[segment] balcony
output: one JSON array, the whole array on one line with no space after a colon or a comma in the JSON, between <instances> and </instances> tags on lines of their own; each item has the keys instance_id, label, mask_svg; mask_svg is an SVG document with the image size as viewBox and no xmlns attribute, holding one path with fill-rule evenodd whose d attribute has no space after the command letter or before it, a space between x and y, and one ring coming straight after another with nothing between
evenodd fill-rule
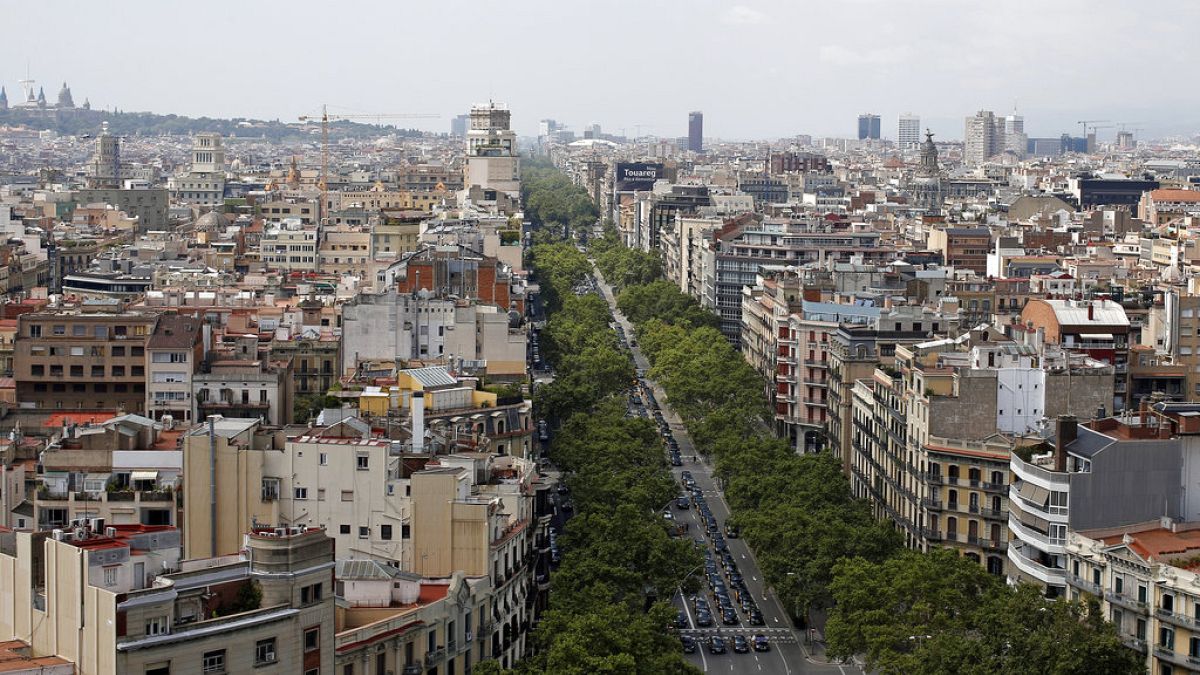
<instances>
[{"instance_id":1,"label":"balcony","mask_svg":"<svg viewBox=\"0 0 1200 675\"><path fill-rule=\"evenodd\" d=\"M1026 575L1049 585L1061 586L1065 584L1065 570L1049 567L1029 557L1024 553L1023 546L1014 542L1013 546L1008 546L1007 555L1010 562L1019 570Z\"/></svg>"},{"instance_id":2,"label":"balcony","mask_svg":"<svg viewBox=\"0 0 1200 675\"><path fill-rule=\"evenodd\" d=\"M1200 625L1200 617L1195 617L1173 612L1160 607L1155 610L1156 615L1162 620L1180 626L1185 627L1194 632Z\"/></svg>"},{"instance_id":3,"label":"balcony","mask_svg":"<svg viewBox=\"0 0 1200 675\"><path fill-rule=\"evenodd\" d=\"M923 498L920 500L922 506L928 509L933 510L941 510L943 507L941 501L928 498Z\"/></svg>"},{"instance_id":4,"label":"balcony","mask_svg":"<svg viewBox=\"0 0 1200 675\"><path fill-rule=\"evenodd\" d=\"M1008 485L1003 483L993 483L984 481L980 483L980 488L987 492L992 492L1003 493L1008 491Z\"/></svg>"},{"instance_id":5,"label":"balcony","mask_svg":"<svg viewBox=\"0 0 1200 675\"><path fill-rule=\"evenodd\" d=\"M1038 548L1051 554L1063 554L1065 550L1065 541L1058 539L1051 539L1047 534L1036 530L1020 521L1015 514L1010 513L1008 521L1009 531L1019 539L1025 542L1035 544Z\"/></svg>"},{"instance_id":6,"label":"balcony","mask_svg":"<svg viewBox=\"0 0 1200 675\"><path fill-rule=\"evenodd\" d=\"M1071 574L1067 576L1069 584L1099 597L1103 597L1103 590L1100 585L1078 576Z\"/></svg>"},{"instance_id":7,"label":"balcony","mask_svg":"<svg viewBox=\"0 0 1200 675\"><path fill-rule=\"evenodd\" d=\"M1121 641L1126 647L1144 654L1147 652L1147 645L1145 641L1131 636L1121 635Z\"/></svg>"},{"instance_id":8,"label":"balcony","mask_svg":"<svg viewBox=\"0 0 1200 675\"><path fill-rule=\"evenodd\" d=\"M402 674L405 675L422 675L423 671L422 666L414 664L408 664L403 667Z\"/></svg>"},{"instance_id":9,"label":"balcony","mask_svg":"<svg viewBox=\"0 0 1200 675\"><path fill-rule=\"evenodd\" d=\"M425 654L424 659L426 666L430 666L446 656L446 648L439 648L434 650L430 651Z\"/></svg>"},{"instance_id":10,"label":"balcony","mask_svg":"<svg viewBox=\"0 0 1200 675\"><path fill-rule=\"evenodd\" d=\"M1104 591L1104 598L1111 603L1116 604L1143 614L1148 614L1148 609L1147 604L1123 593L1119 593L1114 591Z\"/></svg>"}]
</instances>

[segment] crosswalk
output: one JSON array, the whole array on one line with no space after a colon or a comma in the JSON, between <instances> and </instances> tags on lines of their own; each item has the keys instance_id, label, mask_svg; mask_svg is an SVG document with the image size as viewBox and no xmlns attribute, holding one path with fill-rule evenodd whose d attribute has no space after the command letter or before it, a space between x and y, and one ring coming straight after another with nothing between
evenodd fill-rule
<instances>
[{"instance_id":1,"label":"crosswalk","mask_svg":"<svg viewBox=\"0 0 1200 675\"><path fill-rule=\"evenodd\" d=\"M797 644L796 636L791 630L784 628L750 627L714 627L712 628L697 628L681 629L677 631L680 635L686 635L701 640L706 640L715 636L726 638L731 638L736 635L741 635L749 639L756 635L765 635L771 644Z\"/></svg>"}]
</instances>

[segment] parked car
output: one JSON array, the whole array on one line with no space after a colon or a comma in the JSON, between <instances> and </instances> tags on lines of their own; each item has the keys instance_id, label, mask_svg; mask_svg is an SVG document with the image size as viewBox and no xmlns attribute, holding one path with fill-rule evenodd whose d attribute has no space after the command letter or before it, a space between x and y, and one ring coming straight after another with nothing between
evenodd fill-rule
<instances>
[{"instance_id":1,"label":"parked car","mask_svg":"<svg viewBox=\"0 0 1200 675\"><path fill-rule=\"evenodd\" d=\"M681 629L688 628L689 624L688 617L686 612L681 610L677 614L675 621L675 627Z\"/></svg>"},{"instance_id":2,"label":"parked car","mask_svg":"<svg viewBox=\"0 0 1200 675\"><path fill-rule=\"evenodd\" d=\"M697 611L696 622L697 626L705 628L712 627L714 624L713 618L709 612L705 611Z\"/></svg>"},{"instance_id":3,"label":"parked car","mask_svg":"<svg viewBox=\"0 0 1200 675\"><path fill-rule=\"evenodd\" d=\"M695 639L690 636L685 635L680 637L684 653L696 653L697 647Z\"/></svg>"},{"instance_id":4,"label":"parked car","mask_svg":"<svg viewBox=\"0 0 1200 675\"><path fill-rule=\"evenodd\" d=\"M726 654L726 644L723 638L718 636L714 636L709 643L709 650L711 654Z\"/></svg>"},{"instance_id":5,"label":"parked car","mask_svg":"<svg viewBox=\"0 0 1200 675\"><path fill-rule=\"evenodd\" d=\"M753 637L754 652L765 652L770 651L770 647L768 639L765 635L759 634Z\"/></svg>"},{"instance_id":6,"label":"parked car","mask_svg":"<svg viewBox=\"0 0 1200 675\"><path fill-rule=\"evenodd\" d=\"M750 647L745 637L741 635L738 635L733 638L733 649L735 653L747 653L750 651Z\"/></svg>"}]
</instances>

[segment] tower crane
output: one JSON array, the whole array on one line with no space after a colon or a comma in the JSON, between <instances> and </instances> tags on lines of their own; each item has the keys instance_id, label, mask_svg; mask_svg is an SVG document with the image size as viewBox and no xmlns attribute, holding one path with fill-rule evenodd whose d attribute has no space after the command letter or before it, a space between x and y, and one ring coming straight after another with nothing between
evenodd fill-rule
<instances>
[{"instance_id":1,"label":"tower crane","mask_svg":"<svg viewBox=\"0 0 1200 675\"><path fill-rule=\"evenodd\" d=\"M322 162L319 183L320 192L319 217L319 222L324 223L327 216L327 184L329 168L329 125L331 121L346 121L360 119L375 119L377 125L385 119L435 119L441 116L436 114L411 113L329 115L327 105L322 105L322 111L320 116L310 115L299 116L299 121L306 123L319 120L321 125Z\"/></svg>"},{"instance_id":2,"label":"tower crane","mask_svg":"<svg viewBox=\"0 0 1200 675\"><path fill-rule=\"evenodd\" d=\"M1083 131L1083 135L1085 139L1088 134L1087 129L1089 125L1092 126L1099 123L1106 123L1111 121L1109 120L1081 120L1076 123L1081 125Z\"/></svg>"}]
</instances>

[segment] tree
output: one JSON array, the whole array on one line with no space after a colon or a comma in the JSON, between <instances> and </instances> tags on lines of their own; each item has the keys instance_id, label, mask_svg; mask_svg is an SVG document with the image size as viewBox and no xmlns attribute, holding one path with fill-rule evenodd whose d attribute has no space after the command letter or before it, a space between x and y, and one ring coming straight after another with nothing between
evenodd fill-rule
<instances>
[{"instance_id":1,"label":"tree","mask_svg":"<svg viewBox=\"0 0 1200 675\"><path fill-rule=\"evenodd\" d=\"M878 564L854 558L835 565L833 591L836 602L826 629L830 656L866 655L867 667L885 673L1062 673L1143 673L1141 658L1122 646L1114 630L1100 615L1098 606L1064 599L1049 601L1033 586L1010 588L949 548L926 553L905 552Z\"/></svg>"}]
</instances>

